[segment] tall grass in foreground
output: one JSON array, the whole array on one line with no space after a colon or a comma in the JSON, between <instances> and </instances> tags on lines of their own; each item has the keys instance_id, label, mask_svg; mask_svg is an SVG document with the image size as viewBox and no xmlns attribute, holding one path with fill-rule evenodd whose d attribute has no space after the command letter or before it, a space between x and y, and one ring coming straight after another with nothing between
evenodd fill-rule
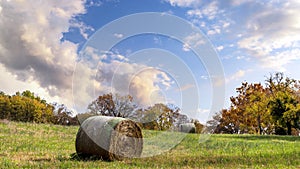
<instances>
[{"instance_id":1,"label":"tall grass in foreground","mask_svg":"<svg viewBox=\"0 0 300 169\"><path fill-rule=\"evenodd\" d=\"M199 143L199 135L195 134L189 134L184 138L182 142L166 153L157 156L137 159L127 159L123 161L108 162L102 161L82 161L70 158L75 151L75 139L78 127L74 126L70 127L45 124L38 124L9 122L8 124L0 123L0 168L300 168L300 137L284 136L267 136L245 135L211 135L207 141ZM161 132L153 131L144 131L143 135L147 138L156 137ZM151 150L155 152L155 147Z\"/></svg>"}]
</instances>

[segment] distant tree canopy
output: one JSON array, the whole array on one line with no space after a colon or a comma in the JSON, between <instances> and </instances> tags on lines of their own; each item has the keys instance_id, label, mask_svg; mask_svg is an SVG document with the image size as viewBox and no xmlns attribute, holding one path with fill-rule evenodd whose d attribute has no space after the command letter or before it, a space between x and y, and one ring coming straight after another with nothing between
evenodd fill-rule
<instances>
[{"instance_id":1,"label":"distant tree canopy","mask_svg":"<svg viewBox=\"0 0 300 169\"><path fill-rule=\"evenodd\" d=\"M260 83L250 84L246 82L242 83L241 87L237 88L236 91L238 95L230 98L231 105L228 109L224 109L214 116L213 119L207 122L207 127L211 132L220 133L246 133L269 134L284 134L291 135L293 131L296 131L300 129L300 85L299 81L284 76L283 73L275 73L266 78L266 87L262 86Z\"/></svg>"},{"instance_id":2,"label":"distant tree canopy","mask_svg":"<svg viewBox=\"0 0 300 169\"><path fill-rule=\"evenodd\" d=\"M45 123L52 122L54 114L53 113L53 108L54 107L49 104L47 104L45 100L41 100L40 98L35 96L32 92L28 91L24 91L21 95L18 91L15 95L12 96L6 95L3 93L0 94L0 108L1 112L0 117L2 119L6 119L15 121L30 122Z\"/></svg>"},{"instance_id":3,"label":"distant tree canopy","mask_svg":"<svg viewBox=\"0 0 300 169\"><path fill-rule=\"evenodd\" d=\"M88 105L88 113L94 114L97 115L109 116L118 117L129 118L135 115L132 113L137 109L137 105L133 102L133 97L129 95L123 96L117 94L115 95L114 95L110 93L108 94L100 95L96 100L92 101L92 103Z\"/></svg>"},{"instance_id":4,"label":"distant tree canopy","mask_svg":"<svg viewBox=\"0 0 300 169\"><path fill-rule=\"evenodd\" d=\"M138 118L140 122L142 122L143 127L147 129L162 130L167 130L173 128L171 127L176 127L175 124L177 123L175 122L179 120L178 118L180 115L180 109L177 107L175 107L171 108L172 107L161 103L158 103L145 109L140 109L137 114L139 116Z\"/></svg>"},{"instance_id":5,"label":"distant tree canopy","mask_svg":"<svg viewBox=\"0 0 300 169\"><path fill-rule=\"evenodd\" d=\"M88 106L88 112L89 114L109 116L129 118L139 123L142 127L146 129L157 130L167 130L173 128L173 129L179 127L179 124L184 123L190 122L190 119L186 115L180 114L180 108L173 105L167 105L160 103L150 106L146 108L139 108L134 102L132 96L129 95L123 96L117 94L115 95L111 94L105 94L101 95Z\"/></svg>"},{"instance_id":6,"label":"distant tree canopy","mask_svg":"<svg viewBox=\"0 0 300 169\"><path fill-rule=\"evenodd\" d=\"M167 105L160 103L144 108L139 108L133 100L133 97L129 95L122 96L118 94L105 94L100 96L88 105L88 112L75 116L75 114L63 104L55 103L49 104L46 100L42 99L29 90L22 92L23 93L17 92L13 96L7 95L0 90L0 119L7 119L13 121L44 123L49 123L63 125L77 125L85 119L91 116L96 115L112 116L117 117L129 118L139 123L142 127L146 129L161 130L176 129L183 123L193 122L199 128L204 127L196 120L189 119L186 115L180 114L180 109L174 105Z\"/></svg>"},{"instance_id":7,"label":"distant tree canopy","mask_svg":"<svg viewBox=\"0 0 300 169\"><path fill-rule=\"evenodd\" d=\"M47 103L46 101L37 96L32 92L28 90L21 93L17 91L15 95L10 96L5 94L4 92L0 92L0 119L7 119L13 121L29 122L42 123L51 123L55 124L68 125L72 124L74 125L78 124L77 120L73 117L71 117L71 112L65 111L68 109L61 105L55 105Z\"/></svg>"}]
</instances>

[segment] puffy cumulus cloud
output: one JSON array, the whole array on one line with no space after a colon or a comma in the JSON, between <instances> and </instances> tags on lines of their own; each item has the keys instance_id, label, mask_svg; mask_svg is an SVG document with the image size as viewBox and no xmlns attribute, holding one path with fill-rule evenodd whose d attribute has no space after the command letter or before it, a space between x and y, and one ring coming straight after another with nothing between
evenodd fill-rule
<instances>
[{"instance_id":1,"label":"puffy cumulus cloud","mask_svg":"<svg viewBox=\"0 0 300 169\"><path fill-rule=\"evenodd\" d=\"M77 56L77 45L67 41L60 41L63 36L62 32L67 32L72 23L73 17L77 15L85 12L84 1L74 1L70 0L60 1L43 1L25 0L27 1L14 0L6 1L0 1L0 28L1 32L0 39L0 63L4 66L1 70L1 74L6 74L10 72L16 80L34 84L36 89L41 88L45 89L44 92L53 97L58 96L64 96L68 98L72 85L72 75ZM2 88L3 82L0 86Z\"/></svg>"},{"instance_id":2,"label":"puffy cumulus cloud","mask_svg":"<svg viewBox=\"0 0 300 169\"><path fill-rule=\"evenodd\" d=\"M198 6L200 3L201 5L201 0L166 0L164 1L168 2L173 6L185 7Z\"/></svg>"},{"instance_id":3,"label":"puffy cumulus cloud","mask_svg":"<svg viewBox=\"0 0 300 169\"><path fill-rule=\"evenodd\" d=\"M288 1L280 4L276 3L270 3L262 7L260 11L258 11L247 19L247 23L246 27L247 33L240 39L238 43L239 47L246 50L252 56L256 57L262 62L262 66L272 68L278 70L285 70L284 66L291 61L300 59L299 51L299 47L294 44L300 43L300 13L298 12L300 7L300 1Z\"/></svg>"},{"instance_id":4,"label":"puffy cumulus cloud","mask_svg":"<svg viewBox=\"0 0 300 169\"><path fill-rule=\"evenodd\" d=\"M99 69L103 72L101 76L104 81L108 82L113 91L118 93L125 94L129 94L133 96L137 100L135 100L139 105L143 106L147 106L152 105L159 102L163 102L166 100L159 94L163 91L166 90L171 86L172 82L166 73L156 68L141 64L124 62L114 61L108 64L103 64Z\"/></svg>"},{"instance_id":5,"label":"puffy cumulus cloud","mask_svg":"<svg viewBox=\"0 0 300 169\"><path fill-rule=\"evenodd\" d=\"M142 64L133 62L121 55L116 53L104 51L96 51L98 50L87 46L82 55L83 56L81 61L77 63L75 72L73 89L76 93L75 95L80 97L75 98L76 107L81 107L88 104L99 95L110 92L114 93L118 93L122 95L126 95L128 94L134 97L135 101L141 106L148 106L160 102L165 102L166 100L165 96L163 95L164 91L169 89L173 83L168 74L156 68Z\"/></svg>"},{"instance_id":6,"label":"puffy cumulus cloud","mask_svg":"<svg viewBox=\"0 0 300 169\"><path fill-rule=\"evenodd\" d=\"M16 91L17 88L20 92L23 91L27 90L34 91L35 94L37 94L44 99L49 100L47 99L51 99L54 102L58 102L63 101L57 96L53 97L49 95L49 92L43 88L41 88L37 81L30 81L30 80L26 82L24 81L17 80L15 75L5 69L4 65L0 64L0 79L2 79L1 84L1 91L5 91L5 93L10 94L14 94L18 91ZM71 102L67 102L69 103L64 103L70 105Z\"/></svg>"}]
</instances>

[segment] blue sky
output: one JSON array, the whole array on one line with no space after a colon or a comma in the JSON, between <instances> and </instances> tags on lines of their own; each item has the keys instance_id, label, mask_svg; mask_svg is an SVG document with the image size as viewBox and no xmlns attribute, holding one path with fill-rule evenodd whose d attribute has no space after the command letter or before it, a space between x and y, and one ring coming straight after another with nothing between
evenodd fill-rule
<instances>
[{"instance_id":1,"label":"blue sky","mask_svg":"<svg viewBox=\"0 0 300 169\"><path fill-rule=\"evenodd\" d=\"M271 0L267 1L245 0L214 0L210 1L194 0L90 0L85 1L71 0L64 0L59 2L30 0L26 1L2 0L0 4L0 76L1 80L0 89L9 94L28 89L51 102L58 102L63 103L77 112L84 112L88 103L101 93L114 92L133 95L139 104L145 106L159 101L175 104L183 108L183 112L204 122L212 111L213 101L218 93L223 97L222 107L229 107L229 97L235 94L235 90L243 81L264 83L264 79L271 72L280 71L293 78L300 79L300 74L298 70L300 55L300 15L299 10L300 4L297 0L287 1ZM185 32L176 24L167 26L170 32L186 33L186 37L181 41L173 37L152 33L146 33L128 37L121 29L136 30L130 25L123 25L110 31L113 38L123 40L116 44L110 50L104 51L95 44L108 43L109 39L102 39L96 35L103 28L123 17L146 12L157 12L164 16L177 16L188 23L192 23L202 34L196 34ZM224 81L218 84L213 75L207 70L215 68L207 68L207 64L201 61L201 57L205 57L203 52L199 57L192 48L202 46L202 41L208 42L220 61L224 75ZM141 26L157 22L150 20L140 20ZM224 91L214 90L219 85L224 86Z\"/></svg>"}]
</instances>

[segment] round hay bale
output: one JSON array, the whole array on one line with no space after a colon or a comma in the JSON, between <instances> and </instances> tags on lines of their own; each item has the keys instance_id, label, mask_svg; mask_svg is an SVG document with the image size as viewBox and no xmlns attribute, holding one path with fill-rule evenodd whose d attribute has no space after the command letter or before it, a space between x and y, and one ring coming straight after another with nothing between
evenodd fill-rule
<instances>
[{"instance_id":1,"label":"round hay bale","mask_svg":"<svg viewBox=\"0 0 300 169\"><path fill-rule=\"evenodd\" d=\"M194 123L186 123L184 124L180 124L180 129L179 127L180 131L180 132L189 133L195 133L196 132L196 128Z\"/></svg>"},{"instance_id":2,"label":"round hay bale","mask_svg":"<svg viewBox=\"0 0 300 169\"><path fill-rule=\"evenodd\" d=\"M141 155L143 147L143 142L141 129L134 121L127 119L114 117L102 116L94 116L86 119L81 125L78 131L76 138L76 150L77 154L81 157L94 157L102 159L111 161L116 160L121 160L125 158L131 158L138 157Z\"/></svg>"}]
</instances>

